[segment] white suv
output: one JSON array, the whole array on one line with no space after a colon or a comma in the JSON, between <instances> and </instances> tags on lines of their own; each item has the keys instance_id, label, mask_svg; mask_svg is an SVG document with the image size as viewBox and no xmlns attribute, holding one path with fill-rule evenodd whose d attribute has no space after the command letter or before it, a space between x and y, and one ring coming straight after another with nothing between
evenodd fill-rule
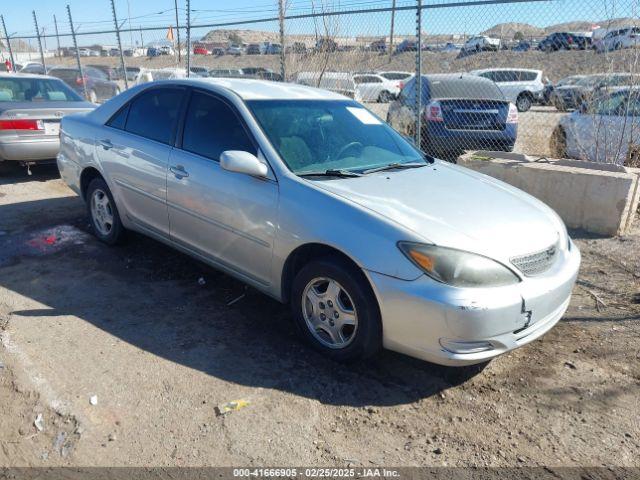
<instances>
[{"instance_id":1,"label":"white suv","mask_svg":"<svg viewBox=\"0 0 640 480\"><path fill-rule=\"evenodd\" d=\"M535 102L539 100L545 86L545 82L543 78L543 72L540 70L518 69L483 69L470 72L471 74L489 79L495 82L501 90L507 100L515 104L519 112L523 112L528 111Z\"/></svg>"},{"instance_id":2,"label":"white suv","mask_svg":"<svg viewBox=\"0 0 640 480\"><path fill-rule=\"evenodd\" d=\"M484 35L473 37L466 41L462 48L463 52L477 52L489 50L498 51L501 46L501 40Z\"/></svg>"},{"instance_id":3,"label":"white suv","mask_svg":"<svg viewBox=\"0 0 640 480\"><path fill-rule=\"evenodd\" d=\"M632 48L640 46L640 27L630 27L621 29L610 31L600 40L595 45L595 49L600 53L627 48Z\"/></svg>"}]
</instances>

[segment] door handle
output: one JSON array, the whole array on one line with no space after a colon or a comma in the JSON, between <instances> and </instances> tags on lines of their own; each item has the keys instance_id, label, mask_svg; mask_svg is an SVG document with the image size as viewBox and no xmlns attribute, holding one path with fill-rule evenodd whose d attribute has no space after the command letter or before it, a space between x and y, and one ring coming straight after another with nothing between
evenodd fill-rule
<instances>
[{"instance_id":1,"label":"door handle","mask_svg":"<svg viewBox=\"0 0 640 480\"><path fill-rule=\"evenodd\" d=\"M175 166L171 166L169 169L174 175L177 179L181 179L189 176L189 173L183 168L185 167L181 165L177 165Z\"/></svg>"},{"instance_id":2,"label":"door handle","mask_svg":"<svg viewBox=\"0 0 640 480\"><path fill-rule=\"evenodd\" d=\"M112 142L108 139L104 139L99 141L100 145L104 148L102 149L108 150L112 148L113 148L113 146Z\"/></svg>"}]
</instances>

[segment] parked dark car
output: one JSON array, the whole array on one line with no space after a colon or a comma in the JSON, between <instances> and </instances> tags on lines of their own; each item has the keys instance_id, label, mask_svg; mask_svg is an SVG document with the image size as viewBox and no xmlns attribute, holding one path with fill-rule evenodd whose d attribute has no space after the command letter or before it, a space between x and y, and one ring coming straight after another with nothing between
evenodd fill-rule
<instances>
[{"instance_id":1,"label":"parked dark car","mask_svg":"<svg viewBox=\"0 0 640 480\"><path fill-rule=\"evenodd\" d=\"M203 77L209 77L209 71L207 68L203 67L192 66L191 68L190 66L190 73L196 75L194 76Z\"/></svg>"},{"instance_id":2,"label":"parked dark car","mask_svg":"<svg viewBox=\"0 0 640 480\"><path fill-rule=\"evenodd\" d=\"M590 75L580 79L575 83L555 88L551 98L554 105L558 110L563 111L578 109L585 103L590 103L607 94L609 89L617 87L630 86L637 82L637 77L627 73L611 73L607 74Z\"/></svg>"},{"instance_id":3,"label":"parked dark car","mask_svg":"<svg viewBox=\"0 0 640 480\"><path fill-rule=\"evenodd\" d=\"M410 52L417 51L417 42L410 40L404 40L398 44L395 50L395 54L396 53Z\"/></svg>"},{"instance_id":4,"label":"parked dark car","mask_svg":"<svg viewBox=\"0 0 640 480\"><path fill-rule=\"evenodd\" d=\"M555 89L564 86L573 85L586 76L582 75L575 75L573 76L566 77L560 80L555 84L551 82L546 82L543 90L540 96L540 104L545 105L553 105L553 93Z\"/></svg>"},{"instance_id":5,"label":"parked dark car","mask_svg":"<svg viewBox=\"0 0 640 480\"><path fill-rule=\"evenodd\" d=\"M147 49L147 57L157 57L162 55L160 49L153 47L151 47Z\"/></svg>"},{"instance_id":6,"label":"parked dark car","mask_svg":"<svg viewBox=\"0 0 640 480\"><path fill-rule=\"evenodd\" d=\"M333 39L329 38L320 38L316 43L316 48L315 46L316 51L325 52L334 52L338 50L338 45Z\"/></svg>"},{"instance_id":7,"label":"parked dark car","mask_svg":"<svg viewBox=\"0 0 640 480\"><path fill-rule=\"evenodd\" d=\"M568 50L579 49L584 50L591 47L591 38L585 35L566 32L557 32L549 35L538 44L538 50L549 52L564 50Z\"/></svg>"},{"instance_id":8,"label":"parked dark car","mask_svg":"<svg viewBox=\"0 0 640 480\"><path fill-rule=\"evenodd\" d=\"M521 52L529 51L532 48L530 43L525 41L521 41L514 45L511 49L512 51Z\"/></svg>"},{"instance_id":9,"label":"parked dark car","mask_svg":"<svg viewBox=\"0 0 640 480\"><path fill-rule=\"evenodd\" d=\"M517 137L518 112L515 106L506 100L501 90L493 81L472 75L462 74L434 74L422 76L422 114L421 149L430 155L449 160L457 158L463 151L473 149L512 151ZM412 77L405 84L398 99L391 104L387 116L387 122L402 133L413 136L415 129L416 78Z\"/></svg>"},{"instance_id":10,"label":"parked dark car","mask_svg":"<svg viewBox=\"0 0 640 480\"><path fill-rule=\"evenodd\" d=\"M247 47L246 54L249 55L258 55L262 54L260 46L261 45L253 43L255 44L249 44Z\"/></svg>"},{"instance_id":11,"label":"parked dark car","mask_svg":"<svg viewBox=\"0 0 640 480\"><path fill-rule=\"evenodd\" d=\"M109 80L105 74L100 70L88 66L83 68L83 77L77 68L57 68L51 69L48 73L49 75L60 79L82 96L84 94L84 84L86 87L88 100L94 103L104 102L120 93L120 87L114 82Z\"/></svg>"},{"instance_id":12,"label":"parked dark car","mask_svg":"<svg viewBox=\"0 0 640 480\"><path fill-rule=\"evenodd\" d=\"M108 80L115 81L123 79L122 72L117 69L113 67L106 65L88 65L88 66L99 70L103 72L107 76Z\"/></svg>"}]
</instances>

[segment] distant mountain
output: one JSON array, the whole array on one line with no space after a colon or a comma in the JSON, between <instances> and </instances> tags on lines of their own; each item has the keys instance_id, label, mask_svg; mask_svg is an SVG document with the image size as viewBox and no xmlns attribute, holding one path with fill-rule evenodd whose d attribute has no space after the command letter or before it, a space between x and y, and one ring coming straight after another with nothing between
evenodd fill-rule
<instances>
[{"instance_id":1,"label":"distant mountain","mask_svg":"<svg viewBox=\"0 0 640 480\"><path fill-rule=\"evenodd\" d=\"M545 35L545 30L526 23L500 23L481 33L484 35L497 38L512 39L518 32L522 33L525 37L537 37Z\"/></svg>"}]
</instances>

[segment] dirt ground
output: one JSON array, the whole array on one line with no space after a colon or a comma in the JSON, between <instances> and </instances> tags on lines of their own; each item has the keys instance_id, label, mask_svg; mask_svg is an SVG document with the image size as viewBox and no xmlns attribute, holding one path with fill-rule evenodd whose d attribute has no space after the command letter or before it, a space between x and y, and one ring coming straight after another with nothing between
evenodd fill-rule
<instances>
[{"instance_id":1,"label":"dirt ground","mask_svg":"<svg viewBox=\"0 0 640 480\"><path fill-rule=\"evenodd\" d=\"M574 232L584 260L571 305L563 320L542 339L479 368L456 369L440 367L387 351L363 364L347 366L334 363L306 348L294 334L287 308L229 278L148 238L133 234L125 246L109 248L91 237L81 201L59 180L55 168L38 167L31 177L21 171L0 180L0 466L228 466L232 465L481 466L640 466L640 293L640 231L622 238L598 239ZM235 400L247 400L248 406L220 417L215 406Z\"/></svg>"}]
</instances>

